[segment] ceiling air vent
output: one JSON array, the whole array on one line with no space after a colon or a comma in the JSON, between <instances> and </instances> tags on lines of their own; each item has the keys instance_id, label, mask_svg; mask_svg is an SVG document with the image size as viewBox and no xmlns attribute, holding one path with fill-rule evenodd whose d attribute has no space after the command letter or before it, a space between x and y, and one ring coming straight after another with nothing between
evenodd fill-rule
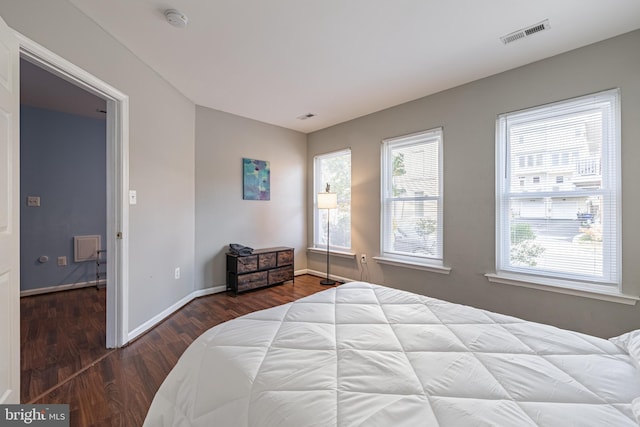
<instances>
[{"instance_id":1,"label":"ceiling air vent","mask_svg":"<svg viewBox=\"0 0 640 427\"><path fill-rule=\"evenodd\" d=\"M313 113L308 113L297 117L297 119L302 120L306 120L308 119L317 116Z\"/></svg>"},{"instance_id":2,"label":"ceiling air vent","mask_svg":"<svg viewBox=\"0 0 640 427\"><path fill-rule=\"evenodd\" d=\"M519 30L504 36L500 37L501 40L505 45L518 40L549 29L550 27L548 19L539 23Z\"/></svg>"}]
</instances>

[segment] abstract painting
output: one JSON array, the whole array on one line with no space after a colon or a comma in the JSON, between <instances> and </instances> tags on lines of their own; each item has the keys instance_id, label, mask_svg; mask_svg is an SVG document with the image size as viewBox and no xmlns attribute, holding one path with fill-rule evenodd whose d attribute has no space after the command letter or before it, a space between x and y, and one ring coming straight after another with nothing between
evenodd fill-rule
<instances>
[{"instance_id":1,"label":"abstract painting","mask_svg":"<svg viewBox=\"0 0 640 427\"><path fill-rule=\"evenodd\" d=\"M243 200L270 200L270 162L267 161L243 158Z\"/></svg>"}]
</instances>

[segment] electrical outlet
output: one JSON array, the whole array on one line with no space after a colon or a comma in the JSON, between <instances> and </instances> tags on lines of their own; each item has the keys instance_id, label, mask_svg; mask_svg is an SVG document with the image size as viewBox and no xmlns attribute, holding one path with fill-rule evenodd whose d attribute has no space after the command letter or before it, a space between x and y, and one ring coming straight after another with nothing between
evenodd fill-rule
<instances>
[{"instance_id":1,"label":"electrical outlet","mask_svg":"<svg viewBox=\"0 0 640 427\"><path fill-rule=\"evenodd\" d=\"M366 254L361 254L360 261L362 264L366 264L367 262L367 258Z\"/></svg>"},{"instance_id":2,"label":"electrical outlet","mask_svg":"<svg viewBox=\"0 0 640 427\"><path fill-rule=\"evenodd\" d=\"M180 277L181 272L179 267L176 267L174 273L174 275L175 279L179 279Z\"/></svg>"},{"instance_id":3,"label":"electrical outlet","mask_svg":"<svg viewBox=\"0 0 640 427\"><path fill-rule=\"evenodd\" d=\"M65 256L60 256L57 258L57 262L58 266L67 266L67 257Z\"/></svg>"}]
</instances>

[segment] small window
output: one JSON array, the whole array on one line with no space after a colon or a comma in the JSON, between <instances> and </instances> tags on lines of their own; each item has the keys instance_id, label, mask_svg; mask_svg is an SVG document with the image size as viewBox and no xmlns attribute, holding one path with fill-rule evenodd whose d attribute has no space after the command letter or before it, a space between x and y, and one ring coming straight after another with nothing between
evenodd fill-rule
<instances>
[{"instance_id":1,"label":"small window","mask_svg":"<svg viewBox=\"0 0 640 427\"><path fill-rule=\"evenodd\" d=\"M556 176L556 183L559 184L564 182L564 177L562 176Z\"/></svg>"},{"instance_id":2,"label":"small window","mask_svg":"<svg viewBox=\"0 0 640 427\"><path fill-rule=\"evenodd\" d=\"M341 250L351 250L351 217L350 213L351 203L351 151L346 149L341 151L315 156L314 161L314 247L327 249L327 215L329 215L330 229L329 246L334 249ZM326 183L330 184L330 191L337 193L338 208L329 210L316 208L316 194L325 191Z\"/></svg>"},{"instance_id":3,"label":"small window","mask_svg":"<svg viewBox=\"0 0 640 427\"><path fill-rule=\"evenodd\" d=\"M540 178L539 176L535 176L534 178L533 176L532 182L535 184L539 184L540 182Z\"/></svg>"},{"instance_id":4,"label":"small window","mask_svg":"<svg viewBox=\"0 0 640 427\"><path fill-rule=\"evenodd\" d=\"M442 129L435 129L426 132L385 140L382 149L382 210L381 223L382 233L381 254L385 257L425 264L442 264Z\"/></svg>"}]
</instances>

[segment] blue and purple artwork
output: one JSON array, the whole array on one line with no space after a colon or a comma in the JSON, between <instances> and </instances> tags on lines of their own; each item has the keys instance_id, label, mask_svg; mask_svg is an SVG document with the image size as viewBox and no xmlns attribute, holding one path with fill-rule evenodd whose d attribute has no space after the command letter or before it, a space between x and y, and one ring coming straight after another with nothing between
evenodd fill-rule
<instances>
[{"instance_id":1,"label":"blue and purple artwork","mask_svg":"<svg viewBox=\"0 0 640 427\"><path fill-rule=\"evenodd\" d=\"M257 160L253 159L243 158L243 200L270 200L270 166L269 161Z\"/></svg>"}]
</instances>

